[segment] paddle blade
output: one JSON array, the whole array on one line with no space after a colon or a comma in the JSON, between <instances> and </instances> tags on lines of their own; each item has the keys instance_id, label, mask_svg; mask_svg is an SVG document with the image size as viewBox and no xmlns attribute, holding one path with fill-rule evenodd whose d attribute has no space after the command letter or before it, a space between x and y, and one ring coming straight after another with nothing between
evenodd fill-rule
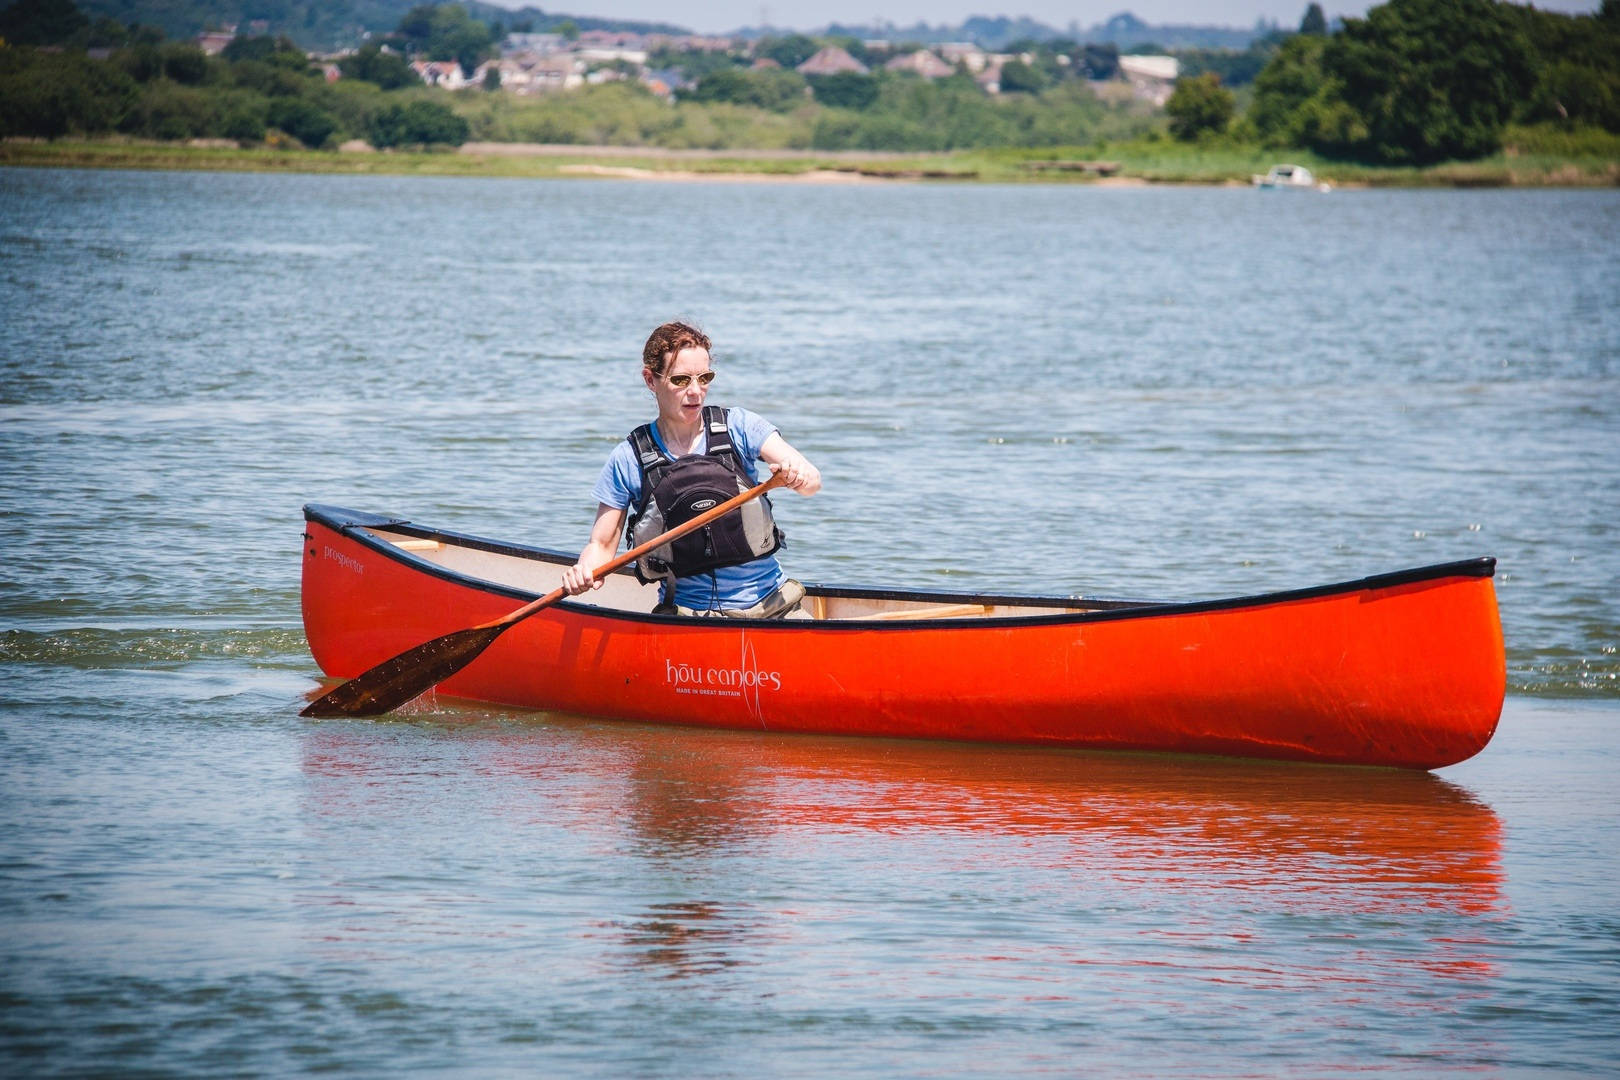
<instances>
[{"instance_id":1,"label":"paddle blade","mask_svg":"<svg viewBox=\"0 0 1620 1080\"><path fill-rule=\"evenodd\" d=\"M430 640L366 671L315 700L299 714L306 717L375 716L390 712L453 675L474 659L511 624L464 629Z\"/></svg>"}]
</instances>

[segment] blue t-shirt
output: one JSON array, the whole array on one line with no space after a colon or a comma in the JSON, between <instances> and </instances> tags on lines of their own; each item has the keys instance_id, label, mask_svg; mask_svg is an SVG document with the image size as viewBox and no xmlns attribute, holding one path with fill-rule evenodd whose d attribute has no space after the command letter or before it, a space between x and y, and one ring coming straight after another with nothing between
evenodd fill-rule
<instances>
[{"instance_id":1,"label":"blue t-shirt","mask_svg":"<svg viewBox=\"0 0 1620 1080\"><path fill-rule=\"evenodd\" d=\"M744 563L675 579L675 604L694 610L734 609L754 606L782 583L786 576L774 554ZM616 445L604 466L591 494L599 503L632 512L642 498L641 472L633 447L628 438ZM731 442L746 471L756 484L759 480L759 451L767 439L779 429L760 416L742 408L727 409L727 424ZM652 431L655 444L666 457L673 460L654 423ZM706 431L703 452L708 450Z\"/></svg>"}]
</instances>

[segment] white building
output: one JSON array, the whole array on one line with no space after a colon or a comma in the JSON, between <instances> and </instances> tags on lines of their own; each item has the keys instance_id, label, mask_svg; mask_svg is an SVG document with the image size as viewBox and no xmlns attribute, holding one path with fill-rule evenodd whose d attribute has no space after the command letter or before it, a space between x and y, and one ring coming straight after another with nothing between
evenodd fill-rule
<instances>
[{"instance_id":1,"label":"white building","mask_svg":"<svg viewBox=\"0 0 1620 1080\"><path fill-rule=\"evenodd\" d=\"M990 63L990 55L978 46L971 43L952 42L938 45L933 50L948 63L954 64L960 62L965 64L970 72L981 72Z\"/></svg>"},{"instance_id":2,"label":"white building","mask_svg":"<svg viewBox=\"0 0 1620 1080\"><path fill-rule=\"evenodd\" d=\"M640 49L613 47L586 47L575 50L574 55L588 64L604 64L616 62L623 62L639 67L645 66L649 55L647 51Z\"/></svg>"},{"instance_id":3,"label":"white building","mask_svg":"<svg viewBox=\"0 0 1620 1080\"><path fill-rule=\"evenodd\" d=\"M1174 85L1179 75L1179 62L1175 57L1150 55L1121 55L1118 59L1120 73L1130 84L1136 97L1152 102L1155 106L1162 107L1174 90Z\"/></svg>"},{"instance_id":4,"label":"white building","mask_svg":"<svg viewBox=\"0 0 1620 1080\"><path fill-rule=\"evenodd\" d=\"M508 33L501 43L500 49L503 56L531 53L543 55L561 50L565 44L565 39L561 34L547 33L515 33Z\"/></svg>"},{"instance_id":5,"label":"white building","mask_svg":"<svg viewBox=\"0 0 1620 1080\"><path fill-rule=\"evenodd\" d=\"M894 57L884 65L887 70L894 71L911 72L928 79L947 77L954 73L956 69L929 50L919 50L914 52Z\"/></svg>"},{"instance_id":6,"label":"white building","mask_svg":"<svg viewBox=\"0 0 1620 1080\"><path fill-rule=\"evenodd\" d=\"M449 90L463 89L471 84L462 71L460 63L456 61L414 61L409 65L427 85Z\"/></svg>"},{"instance_id":7,"label":"white building","mask_svg":"<svg viewBox=\"0 0 1620 1080\"><path fill-rule=\"evenodd\" d=\"M565 53L546 54L524 53L488 62L475 77L481 83L485 70L492 66L499 72L501 91L524 96L559 90L572 90L584 85L586 64L573 54Z\"/></svg>"}]
</instances>

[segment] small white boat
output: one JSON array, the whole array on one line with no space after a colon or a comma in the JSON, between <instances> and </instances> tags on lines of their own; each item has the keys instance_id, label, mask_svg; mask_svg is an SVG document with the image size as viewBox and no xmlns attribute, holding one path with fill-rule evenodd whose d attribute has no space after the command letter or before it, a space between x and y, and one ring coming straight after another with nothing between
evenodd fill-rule
<instances>
[{"instance_id":1,"label":"small white boat","mask_svg":"<svg viewBox=\"0 0 1620 1080\"><path fill-rule=\"evenodd\" d=\"M1264 176L1253 174L1251 178L1254 186L1265 189L1275 188L1280 189L1330 191L1332 187L1330 183L1317 181L1312 172L1306 167L1289 164L1280 164L1272 167Z\"/></svg>"}]
</instances>

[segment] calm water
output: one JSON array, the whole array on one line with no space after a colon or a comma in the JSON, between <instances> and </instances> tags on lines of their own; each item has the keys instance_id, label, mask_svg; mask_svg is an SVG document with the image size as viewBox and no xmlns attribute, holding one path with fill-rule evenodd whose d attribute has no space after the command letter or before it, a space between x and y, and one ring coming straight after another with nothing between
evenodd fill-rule
<instances>
[{"instance_id":1,"label":"calm water","mask_svg":"<svg viewBox=\"0 0 1620 1080\"><path fill-rule=\"evenodd\" d=\"M1340 192L1324 197L1227 190L679 185L0 170L0 1073L150 1074L1001 1075L1613 1074L1620 1070L1620 656L1620 192ZM1193 598L1313 584L1472 555L1496 555L1511 688L1501 730L1483 755L1435 775L671 730L443 703L386 722L308 722L295 716L317 676L298 627L299 505L332 501L510 539L577 549L599 461L648 408L635 357L652 324L684 313L718 340L716 399L761 410L824 469L822 496L777 500L804 580Z\"/></svg>"}]
</instances>

